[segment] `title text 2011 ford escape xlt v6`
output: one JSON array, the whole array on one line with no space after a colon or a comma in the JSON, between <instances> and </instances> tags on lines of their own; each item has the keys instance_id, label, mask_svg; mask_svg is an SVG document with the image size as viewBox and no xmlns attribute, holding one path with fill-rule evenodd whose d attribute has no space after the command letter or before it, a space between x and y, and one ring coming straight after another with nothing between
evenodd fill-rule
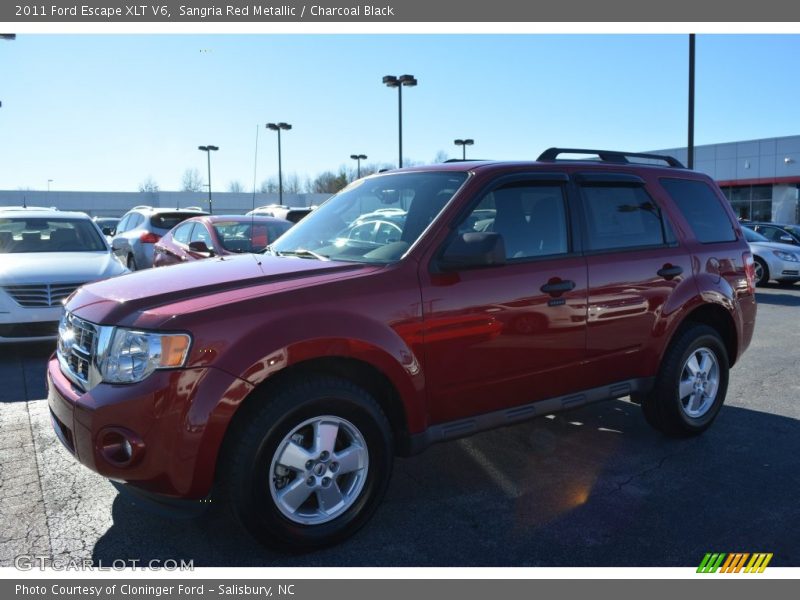
<instances>
[{"instance_id":1,"label":"title text 2011 ford escape xlt v6","mask_svg":"<svg viewBox=\"0 0 800 600\"><path fill-rule=\"evenodd\" d=\"M707 176L687 170L672 158L591 150L600 160L559 160L569 150L552 149L529 163L458 162L384 173L356 181L305 218L260 255L239 255L139 273L82 287L67 301L57 352L48 365L49 401L55 433L79 461L139 496L166 504L225 505L259 540L296 548L312 548L336 542L358 529L371 516L388 486L394 454L409 455L434 443L600 400L630 396L653 427L670 436L698 435L712 423L725 399L729 370L751 341L756 311L752 257L736 219L716 185Z\"/></svg>"}]
</instances>

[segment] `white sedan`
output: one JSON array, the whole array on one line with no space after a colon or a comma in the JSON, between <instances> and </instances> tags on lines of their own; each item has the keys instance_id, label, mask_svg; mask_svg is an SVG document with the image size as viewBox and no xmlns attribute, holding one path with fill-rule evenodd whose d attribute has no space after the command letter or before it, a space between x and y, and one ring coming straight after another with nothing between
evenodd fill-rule
<instances>
[{"instance_id":1,"label":"white sedan","mask_svg":"<svg viewBox=\"0 0 800 600\"><path fill-rule=\"evenodd\" d=\"M78 287L86 283L129 272L114 256L109 245L99 229L85 213L63 212L52 209L19 208L0 210L0 343L49 340L55 339L62 310L62 302Z\"/></svg>"}]
</instances>

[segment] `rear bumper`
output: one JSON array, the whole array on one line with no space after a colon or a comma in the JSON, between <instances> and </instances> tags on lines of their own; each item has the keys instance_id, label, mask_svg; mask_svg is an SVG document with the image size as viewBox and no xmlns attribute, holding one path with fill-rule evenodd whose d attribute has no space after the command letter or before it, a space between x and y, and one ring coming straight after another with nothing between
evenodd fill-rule
<instances>
[{"instance_id":1,"label":"rear bumper","mask_svg":"<svg viewBox=\"0 0 800 600\"><path fill-rule=\"evenodd\" d=\"M86 393L79 390L61 373L58 360L53 356L47 365L48 402L55 432L66 448L84 465L107 478L133 486L150 495L201 500L208 496L213 484L217 456L226 430L236 408L253 387L218 369L211 368L165 371L157 371L141 383L126 385L101 384ZM109 439L127 438L133 450L129 460L118 460L119 456L110 451Z\"/></svg>"}]
</instances>

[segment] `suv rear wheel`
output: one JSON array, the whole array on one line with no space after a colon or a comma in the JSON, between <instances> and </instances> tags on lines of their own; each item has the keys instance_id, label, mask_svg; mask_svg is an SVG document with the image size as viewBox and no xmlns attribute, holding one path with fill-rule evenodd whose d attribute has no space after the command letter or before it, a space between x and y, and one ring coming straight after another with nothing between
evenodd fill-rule
<instances>
[{"instance_id":1,"label":"suv rear wheel","mask_svg":"<svg viewBox=\"0 0 800 600\"><path fill-rule=\"evenodd\" d=\"M365 391L346 380L330 377L316 377L309 380L292 382L275 390L273 398L256 407L245 407L232 431L220 475L220 494L240 523L261 542L271 546L300 550L309 550L337 543L352 534L365 524L380 503L389 482L393 459L392 435L388 421L377 402Z\"/></svg>"},{"instance_id":2,"label":"suv rear wheel","mask_svg":"<svg viewBox=\"0 0 800 600\"><path fill-rule=\"evenodd\" d=\"M674 437L686 437L699 434L706 430L716 417L723 404L727 390L729 365L727 351L718 333L707 325L693 324L680 331L666 352L652 392L641 399L644 416L650 425L665 434Z\"/></svg>"}]
</instances>

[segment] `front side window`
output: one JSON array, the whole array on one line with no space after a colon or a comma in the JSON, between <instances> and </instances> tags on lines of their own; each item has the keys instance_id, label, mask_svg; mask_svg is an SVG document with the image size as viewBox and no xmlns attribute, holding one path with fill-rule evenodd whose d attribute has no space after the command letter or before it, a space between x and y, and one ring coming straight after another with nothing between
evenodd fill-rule
<instances>
[{"instance_id":1,"label":"front side window","mask_svg":"<svg viewBox=\"0 0 800 600\"><path fill-rule=\"evenodd\" d=\"M33 253L56 252L98 252L107 250L105 243L92 222L86 219L44 218L21 217L0 219L0 253Z\"/></svg>"},{"instance_id":2,"label":"front side window","mask_svg":"<svg viewBox=\"0 0 800 600\"><path fill-rule=\"evenodd\" d=\"M467 174L459 172L407 172L373 176L356 181L312 212L270 246L268 251L280 256L322 257L337 260L385 264L399 260L440 213L467 178Z\"/></svg>"},{"instance_id":3,"label":"front side window","mask_svg":"<svg viewBox=\"0 0 800 600\"><path fill-rule=\"evenodd\" d=\"M508 260L564 254L568 252L568 234L565 197L562 186L515 182L493 190L485 195L474 209L458 227L459 234L474 232L492 232L500 234L503 240Z\"/></svg>"},{"instance_id":4,"label":"front side window","mask_svg":"<svg viewBox=\"0 0 800 600\"><path fill-rule=\"evenodd\" d=\"M213 245L210 233L204 225L200 224L196 224L191 234L190 239L190 243L200 241L206 244L209 249L213 249Z\"/></svg>"},{"instance_id":5,"label":"front side window","mask_svg":"<svg viewBox=\"0 0 800 600\"><path fill-rule=\"evenodd\" d=\"M660 211L643 187L632 185L584 185L582 189L584 204L584 221L587 251L597 251L670 244L670 236L663 225Z\"/></svg>"}]
</instances>

